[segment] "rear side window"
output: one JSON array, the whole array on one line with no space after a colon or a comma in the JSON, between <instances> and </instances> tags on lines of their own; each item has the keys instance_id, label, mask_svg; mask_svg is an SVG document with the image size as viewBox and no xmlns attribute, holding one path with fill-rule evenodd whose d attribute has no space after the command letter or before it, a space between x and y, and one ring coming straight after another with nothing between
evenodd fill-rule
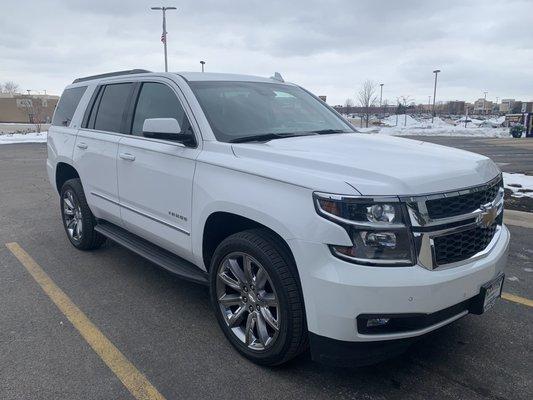
<instances>
[{"instance_id":1,"label":"rear side window","mask_svg":"<svg viewBox=\"0 0 533 400\"><path fill-rule=\"evenodd\" d=\"M70 88L64 91L56 108L52 121L52 125L61 126L69 126L75 111L81 99L87 88L87 86L82 86L78 87Z\"/></svg>"},{"instance_id":2,"label":"rear side window","mask_svg":"<svg viewBox=\"0 0 533 400\"><path fill-rule=\"evenodd\" d=\"M180 125L182 133L185 133L191 128L187 117L175 93L167 86L161 83L152 83L148 82L142 84L141 90L138 98L133 121L132 130L132 135L142 136L143 126L145 120L151 118L175 118Z\"/></svg>"},{"instance_id":3,"label":"rear side window","mask_svg":"<svg viewBox=\"0 0 533 400\"><path fill-rule=\"evenodd\" d=\"M97 113L94 120L94 129L99 130L112 132L125 133L123 127L124 112L128 104L133 84L131 83L123 83L121 84L111 84L104 87L99 100L99 104L94 104L97 109L92 111Z\"/></svg>"}]
</instances>

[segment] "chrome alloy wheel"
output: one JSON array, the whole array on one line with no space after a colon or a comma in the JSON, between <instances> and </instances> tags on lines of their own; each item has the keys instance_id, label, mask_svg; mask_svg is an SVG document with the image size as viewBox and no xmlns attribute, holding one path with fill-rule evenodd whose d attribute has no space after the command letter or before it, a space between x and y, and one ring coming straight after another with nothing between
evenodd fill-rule
<instances>
[{"instance_id":1,"label":"chrome alloy wheel","mask_svg":"<svg viewBox=\"0 0 533 400\"><path fill-rule=\"evenodd\" d=\"M234 252L226 256L219 265L216 279L216 291L219 307L226 323L236 337L249 348L255 350L264 350L272 345L278 337L280 325L280 309L277 296L271 280L267 272L258 261L246 253Z\"/></svg>"},{"instance_id":2,"label":"chrome alloy wheel","mask_svg":"<svg viewBox=\"0 0 533 400\"><path fill-rule=\"evenodd\" d=\"M83 227L82 214L81 209L79 203L76 198L70 190L64 192L62 200L63 206L63 216L66 229L68 234L73 240L77 242L81 241L83 232Z\"/></svg>"}]
</instances>

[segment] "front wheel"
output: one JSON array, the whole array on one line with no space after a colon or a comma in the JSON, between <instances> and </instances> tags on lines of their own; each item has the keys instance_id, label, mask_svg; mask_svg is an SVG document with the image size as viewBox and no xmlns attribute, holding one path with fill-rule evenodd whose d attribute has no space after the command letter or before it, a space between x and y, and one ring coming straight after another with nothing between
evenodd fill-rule
<instances>
[{"instance_id":1,"label":"front wheel","mask_svg":"<svg viewBox=\"0 0 533 400\"><path fill-rule=\"evenodd\" d=\"M268 232L261 230L249 230L234 234L223 241L217 248L212 259L210 271L210 295L217 319L225 335L237 350L255 363L272 366L281 364L293 358L305 349L307 344L307 336L303 303L295 266L283 246Z\"/></svg>"}]
</instances>

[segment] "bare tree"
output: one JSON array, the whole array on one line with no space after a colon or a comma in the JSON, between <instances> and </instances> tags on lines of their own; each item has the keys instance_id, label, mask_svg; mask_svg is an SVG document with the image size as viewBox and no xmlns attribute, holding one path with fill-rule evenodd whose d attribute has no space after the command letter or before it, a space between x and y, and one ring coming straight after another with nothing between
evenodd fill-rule
<instances>
[{"instance_id":1,"label":"bare tree","mask_svg":"<svg viewBox=\"0 0 533 400\"><path fill-rule=\"evenodd\" d=\"M21 105L25 110L28 116L28 121L35 125L36 132L41 132L42 128L42 124L45 123L45 103L46 99L35 97L32 98L27 96L21 100Z\"/></svg>"},{"instance_id":2,"label":"bare tree","mask_svg":"<svg viewBox=\"0 0 533 400\"><path fill-rule=\"evenodd\" d=\"M12 81L8 81L1 85L0 86L0 92L11 94L13 94L18 93L19 89L19 85Z\"/></svg>"},{"instance_id":3,"label":"bare tree","mask_svg":"<svg viewBox=\"0 0 533 400\"><path fill-rule=\"evenodd\" d=\"M357 96L364 113L366 123L366 127L368 127L371 108L376 104L377 98L376 92L377 90L377 85L373 82L367 79L364 83Z\"/></svg>"},{"instance_id":4,"label":"bare tree","mask_svg":"<svg viewBox=\"0 0 533 400\"><path fill-rule=\"evenodd\" d=\"M349 114L350 110L350 109L354 107L354 102L351 98L347 98L345 101L344 107L345 109L345 114Z\"/></svg>"}]
</instances>

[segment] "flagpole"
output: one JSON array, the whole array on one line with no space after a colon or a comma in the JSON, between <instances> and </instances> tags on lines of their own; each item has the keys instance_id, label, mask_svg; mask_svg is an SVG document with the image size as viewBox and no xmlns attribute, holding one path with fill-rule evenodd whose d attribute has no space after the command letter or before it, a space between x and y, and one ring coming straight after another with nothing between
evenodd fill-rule
<instances>
[{"instance_id":1,"label":"flagpole","mask_svg":"<svg viewBox=\"0 0 533 400\"><path fill-rule=\"evenodd\" d=\"M167 41L166 20L166 11L169 10L176 10L176 7L151 7L152 10L161 10L163 18L162 27L163 32L161 38L163 42L164 46L164 56L165 72L168 72L167 48Z\"/></svg>"},{"instance_id":2,"label":"flagpole","mask_svg":"<svg viewBox=\"0 0 533 400\"><path fill-rule=\"evenodd\" d=\"M166 21L166 9L164 6L162 10L163 16L163 25L164 45L164 52L165 68L165 72L168 72L167 50L167 40Z\"/></svg>"}]
</instances>

